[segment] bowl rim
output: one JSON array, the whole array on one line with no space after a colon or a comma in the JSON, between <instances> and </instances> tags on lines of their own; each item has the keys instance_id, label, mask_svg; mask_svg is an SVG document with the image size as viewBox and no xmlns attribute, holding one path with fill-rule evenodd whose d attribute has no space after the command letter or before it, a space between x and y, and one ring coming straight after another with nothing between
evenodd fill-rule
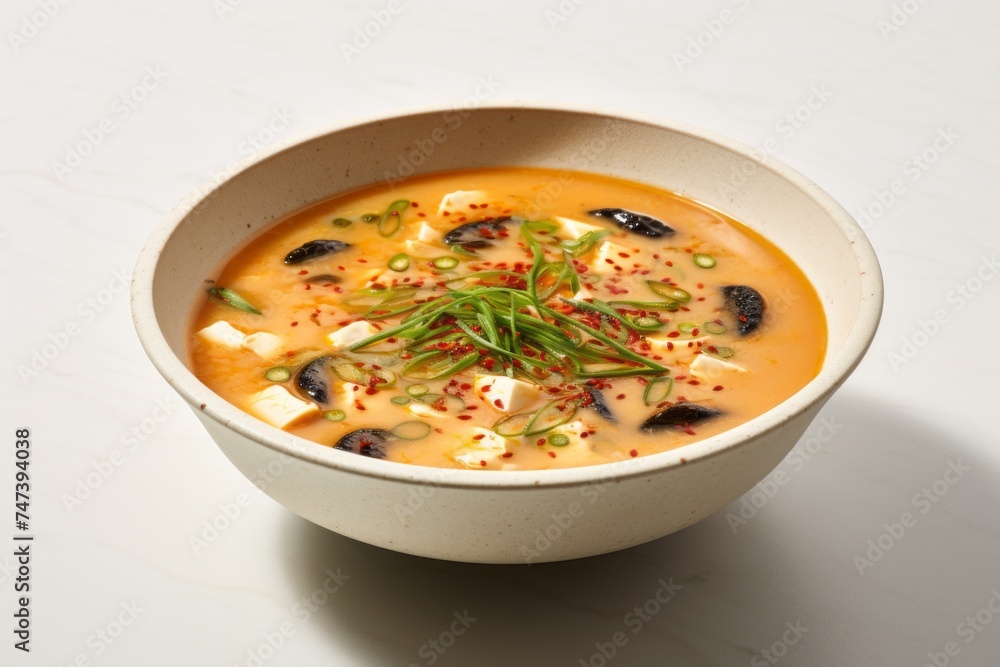
<instances>
[{"instance_id":1,"label":"bowl rim","mask_svg":"<svg viewBox=\"0 0 1000 667\"><path fill-rule=\"evenodd\" d=\"M201 383L169 346L159 326L153 301L153 281L161 253L187 215L215 192L254 167L291 149L334 133L418 116L458 111L454 105L427 106L351 119L285 140L268 147L221 180L211 180L182 199L153 229L140 251L133 272L130 298L133 323L143 350L164 379L197 411L223 426L281 454L338 471L383 480L453 488L524 489L531 488L548 489L649 475L701 462L737 448L767 434L826 400L858 365L876 334L883 306L883 279L875 252L863 229L839 203L812 181L763 150L691 124L639 113L623 113L587 106L525 102L503 102L466 108L466 112L548 112L594 117L651 126L710 143L750 160L790 183L819 206L849 241L861 275L857 320L839 352L826 360L817 376L789 398L754 419L709 438L663 452L630 459L587 466L541 470L507 471L453 469L415 465L369 458L323 446L264 423L226 401Z\"/></svg>"}]
</instances>

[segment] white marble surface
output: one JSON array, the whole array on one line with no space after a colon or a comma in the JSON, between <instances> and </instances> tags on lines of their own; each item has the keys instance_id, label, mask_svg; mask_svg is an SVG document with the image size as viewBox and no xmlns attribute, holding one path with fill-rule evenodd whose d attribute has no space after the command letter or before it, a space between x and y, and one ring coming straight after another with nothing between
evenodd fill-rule
<instances>
[{"instance_id":1,"label":"white marble surface","mask_svg":"<svg viewBox=\"0 0 1000 667\"><path fill-rule=\"evenodd\" d=\"M0 665L208 665L991 665L1000 663L1000 441L997 434L998 231L995 193L1000 172L997 122L1000 7L986 0L841 2L774 0L649 3L598 0L499 3L344 1L185 0L170 2L8 0L3 6L0 261L4 310L0 495L6 505L0 541L13 544L14 428L32 428L32 653L13 649L14 547L0 549ZM318 529L262 495L228 463L144 357L132 330L123 283L145 238L161 216L192 190L265 145L356 117L427 104L461 104L478 93L486 99L593 104L692 122L767 149L820 184L865 221L884 268L887 298L883 326L867 358L800 445L772 479L746 498L760 505L738 524L742 501L686 531L622 553L577 562L530 567L486 567L421 560L375 549ZM195 553L189 540L227 508L240 512L208 546ZM393 17L357 54L344 51L374 13ZM682 586L666 606L653 602L662 580ZM689 63L677 59L699 35L705 46ZM300 601L315 594L323 603L310 609ZM909 511L909 526L887 531ZM450 646L439 654L430 639Z\"/></svg>"}]
</instances>

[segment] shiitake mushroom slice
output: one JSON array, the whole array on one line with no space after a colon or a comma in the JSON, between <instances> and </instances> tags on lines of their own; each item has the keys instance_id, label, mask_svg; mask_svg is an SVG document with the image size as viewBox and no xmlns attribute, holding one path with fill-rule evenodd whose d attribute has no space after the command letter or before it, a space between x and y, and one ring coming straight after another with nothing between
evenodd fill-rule
<instances>
[{"instance_id":1,"label":"shiitake mushroom slice","mask_svg":"<svg viewBox=\"0 0 1000 667\"><path fill-rule=\"evenodd\" d=\"M337 240L327 240L319 239L308 242L289 252L284 259L284 263L290 265L297 264L335 253L341 252L351 247L351 244Z\"/></svg>"},{"instance_id":2,"label":"shiitake mushroom slice","mask_svg":"<svg viewBox=\"0 0 1000 667\"><path fill-rule=\"evenodd\" d=\"M600 390L589 386L584 386L584 390L587 395L581 405L583 407L592 409L599 415L611 422L615 422L616 420L613 414L608 406L603 394Z\"/></svg>"},{"instance_id":3,"label":"shiitake mushroom slice","mask_svg":"<svg viewBox=\"0 0 1000 667\"><path fill-rule=\"evenodd\" d=\"M621 229L649 237L656 238L673 235L676 231L659 220L647 215L634 212L619 208L603 208L587 212L592 216L612 219Z\"/></svg>"},{"instance_id":4,"label":"shiitake mushroom slice","mask_svg":"<svg viewBox=\"0 0 1000 667\"><path fill-rule=\"evenodd\" d=\"M325 405L329 400L329 392L330 388L329 381L326 371L326 365L334 357L328 356L320 356L305 364L299 371L295 381L296 387L316 402Z\"/></svg>"},{"instance_id":5,"label":"shiitake mushroom slice","mask_svg":"<svg viewBox=\"0 0 1000 667\"><path fill-rule=\"evenodd\" d=\"M501 231L506 229L506 225L518 221L508 216L489 221L479 221L463 224L447 232L443 238L444 242L449 245L459 245L466 249L475 249L489 247L499 236Z\"/></svg>"},{"instance_id":6,"label":"shiitake mushroom slice","mask_svg":"<svg viewBox=\"0 0 1000 667\"><path fill-rule=\"evenodd\" d=\"M652 415L640 425L640 429L649 432L671 427L685 427L723 414L720 410L696 404L684 402L670 406Z\"/></svg>"},{"instance_id":7,"label":"shiitake mushroom slice","mask_svg":"<svg viewBox=\"0 0 1000 667\"><path fill-rule=\"evenodd\" d=\"M395 438L390 431L378 428L363 428L348 433L340 438L333 448L373 458L386 458L386 445Z\"/></svg>"},{"instance_id":8,"label":"shiitake mushroom slice","mask_svg":"<svg viewBox=\"0 0 1000 667\"><path fill-rule=\"evenodd\" d=\"M737 320L736 331L742 335L746 335L755 330L760 324L763 318L764 306L763 299L760 293L752 287L741 285L731 285L720 288L725 298L725 308L731 312Z\"/></svg>"}]
</instances>

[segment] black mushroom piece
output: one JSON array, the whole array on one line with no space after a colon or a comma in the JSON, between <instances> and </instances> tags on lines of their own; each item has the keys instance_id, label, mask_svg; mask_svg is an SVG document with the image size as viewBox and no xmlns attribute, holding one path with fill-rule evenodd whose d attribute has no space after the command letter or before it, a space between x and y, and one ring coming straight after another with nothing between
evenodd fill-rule
<instances>
[{"instance_id":1,"label":"black mushroom piece","mask_svg":"<svg viewBox=\"0 0 1000 667\"><path fill-rule=\"evenodd\" d=\"M598 389L588 386L584 386L585 396L581 406L595 410L597 414L611 422L617 421L609 408L602 392Z\"/></svg>"},{"instance_id":2,"label":"black mushroom piece","mask_svg":"<svg viewBox=\"0 0 1000 667\"><path fill-rule=\"evenodd\" d=\"M329 382L326 372L327 363L331 360L332 356L320 356L304 365L300 370L296 378L295 383L298 389L318 403L325 404L329 401Z\"/></svg>"},{"instance_id":3,"label":"black mushroom piece","mask_svg":"<svg viewBox=\"0 0 1000 667\"><path fill-rule=\"evenodd\" d=\"M304 282L311 283L318 283L322 284L326 283L333 284L341 283L341 277L329 274L317 274L319 275L307 276L304 280Z\"/></svg>"},{"instance_id":4,"label":"black mushroom piece","mask_svg":"<svg viewBox=\"0 0 1000 667\"><path fill-rule=\"evenodd\" d=\"M736 329L741 335L746 335L755 330L760 324L763 317L764 305L762 296L758 291L751 287L743 285L731 285L722 287L722 292L725 298L725 308L732 313L738 322Z\"/></svg>"},{"instance_id":5,"label":"black mushroom piece","mask_svg":"<svg viewBox=\"0 0 1000 667\"><path fill-rule=\"evenodd\" d=\"M284 263L289 265L301 263L305 261L315 259L326 255L340 252L350 247L350 244L339 240L314 240L306 243L288 253L284 259Z\"/></svg>"},{"instance_id":6,"label":"black mushroom piece","mask_svg":"<svg viewBox=\"0 0 1000 667\"><path fill-rule=\"evenodd\" d=\"M658 412L647 419L640 425L640 429L649 432L669 427L682 428L722 414L719 410L692 403L677 403Z\"/></svg>"},{"instance_id":7,"label":"black mushroom piece","mask_svg":"<svg viewBox=\"0 0 1000 667\"><path fill-rule=\"evenodd\" d=\"M519 224L520 220L508 216L489 221L485 220L463 224L446 233L443 238L444 242L449 245L459 245L466 249L484 248L492 245L492 241L500 237L502 231L506 231L506 224Z\"/></svg>"},{"instance_id":8,"label":"black mushroom piece","mask_svg":"<svg viewBox=\"0 0 1000 667\"><path fill-rule=\"evenodd\" d=\"M373 458L384 458L387 454L385 447L394 437L390 431L376 428L363 428L351 432L340 438L333 448Z\"/></svg>"},{"instance_id":9,"label":"black mushroom piece","mask_svg":"<svg viewBox=\"0 0 1000 667\"><path fill-rule=\"evenodd\" d=\"M589 215L611 219L622 229L649 237L655 238L673 235L676 231L659 220L646 215L619 208L604 208L589 211Z\"/></svg>"}]
</instances>

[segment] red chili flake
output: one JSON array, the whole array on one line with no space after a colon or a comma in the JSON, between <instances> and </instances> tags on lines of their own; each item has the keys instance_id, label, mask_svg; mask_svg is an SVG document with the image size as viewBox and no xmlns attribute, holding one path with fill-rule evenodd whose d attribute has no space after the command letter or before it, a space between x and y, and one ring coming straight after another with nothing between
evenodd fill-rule
<instances>
[{"instance_id":1,"label":"red chili flake","mask_svg":"<svg viewBox=\"0 0 1000 667\"><path fill-rule=\"evenodd\" d=\"M609 264L614 264L614 261L611 259L606 257L605 262Z\"/></svg>"},{"instance_id":2,"label":"red chili flake","mask_svg":"<svg viewBox=\"0 0 1000 667\"><path fill-rule=\"evenodd\" d=\"M497 399L493 401L493 404L500 409L503 409L504 407L501 399Z\"/></svg>"},{"instance_id":3,"label":"red chili flake","mask_svg":"<svg viewBox=\"0 0 1000 667\"><path fill-rule=\"evenodd\" d=\"M638 451L635 449L631 449L629 453L631 457L637 457L638 455Z\"/></svg>"},{"instance_id":4,"label":"red chili flake","mask_svg":"<svg viewBox=\"0 0 1000 667\"><path fill-rule=\"evenodd\" d=\"M479 207L478 205L473 203L468 206L472 209L478 209Z\"/></svg>"},{"instance_id":5,"label":"red chili flake","mask_svg":"<svg viewBox=\"0 0 1000 667\"><path fill-rule=\"evenodd\" d=\"M688 383L690 385L696 385L694 386L700 385L700 381L696 380L689 380Z\"/></svg>"},{"instance_id":6,"label":"red chili flake","mask_svg":"<svg viewBox=\"0 0 1000 667\"><path fill-rule=\"evenodd\" d=\"M311 285L307 283L304 286L305 290L311 290Z\"/></svg>"},{"instance_id":7,"label":"red chili flake","mask_svg":"<svg viewBox=\"0 0 1000 667\"><path fill-rule=\"evenodd\" d=\"M680 333L677 331L672 331L667 334L668 337L673 338L679 337Z\"/></svg>"},{"instance_id":8,"label":"red chili flake","mask_svg":"<svg viewBox=\"0 0 1000 667\"><path fill-rule=\"evenodd\" d=\"M412 203L411 201L411 206L417 208L415 207L419 207L419 203L415 201L413 201Z\"/></svg>"},{"instance_id":9,"label":"red chili flake","mask_svg":"<svg viewBox=\"0 0 1000 667\"><path fill-rule=\"evenodd\" d=\"M659 259L660 257L660 255L656 253L654 253L653 256L654 259Z\"/></svg>"},{"instance_id":10,"label":"red chili flake","mask_svg":"<svg viewBox=\"0 0 1000 667\"><path fill-rule=\"evenodd\" d=\"M463 420L471 420L473 416L469 415L460 415L459 414L458 419Z\"/></svg>"},{"instance_id":11,"label":"red chili flake","mask_svg":"<svg viewBox=\"0 0 1000 667\"><path fill-rule=\"evenodd\" d=\"M441 434L443 433L443 429L439 427L437 427L433 430L439 434Z\"/></svg>"},{"instance_id":12,"label":"red chili flake","mask_svg":"<svg viewBox=\"0 0 1000 667\"><path fill-rule=\"evenodd\" d=\"M672 267L673 265L672 261L667 260L665 263L667 266Z\"/></svg>"},{"instance_id":13,"label":"red chili flake","mask_svg":"<svg viewBox=\"0 0 1000 667\"><path fill-rule=\"evenodd\" d=\"M617 400L622 400L626 398L626 394L622 393L623 394L618 394L616 397Z\"/></svg>"},{"instance_id":14,"label":"red chili flake","mask_svg":"<svg viewBox=\"0 0 1000 667\"><path fill-rule=\"evenodd\" d=\"M618 252L620 253L617 253L619 257L625 258L629 258L631 256L627 253L623 252Z\"/></svg>"},{"instance_id":15,"label":"red chili flake","mask_svg":"<svg viewBox=\"0 0 1000 667\"><path fill-rule=\"evenodd\" d=\"M472 405L466 407L466 409L471 411L472 410L477 410L478 408L478 406Z\"/></svg>"},{"instance_id":16,"label":"red chili flake","mask_svg":"<svg viewBox=\"0 0 1000 667\"><path fill-rule=\"evenodd\" d=\"M486 467L487 465L486 461L481 459L480 464L482 467Z\"/></svg>"},{"instance_id":17,"label":"red chili flake","mask_svg":"<svg viewBox=\"0 0 1000 667\"><path fill-rule=\"evenodd\" d=\"M580 434L580 438L586 438L589 436L589 432L581 432Z\"/></svg>"},{"instance_id":18,"label":"red chili flake","mask_svg":"<svg viewBox=\"0 0 1000 667\"><path fill-rule=\"evenodd\" d=\"M549 451L548 454L551 458L556 458L557 454L553 451Z\"/></svg>"},{"instance_id":19,"label":"red chili flake","mask_svg":"<svg viewBox=\"0 0 1000 667\"><path fill-rule=\"evenodd\" d=\"M691 331L691 335L694 336L698 336L700 332L700 328L696 327Z\"/></svg>"},{"instance_id":20,"label":"red chili flake","mask_svg":"<svg viewBox=\"0 0 1000 667\"><path fill-rule=\"evenodd\" d=\"M360 400L356 400L355 403L355 408L360 411L362 411L366 410L366 407L362 404Z\"/></svg>"},{"instance_id":21,"label":"red chili flake","mask_svg":"<svg viewBox=\"0 0 1000 667\"><path fill-rule=\"evenodd\" d=\"M450 216L450 211L444 211L443 210L442 215L446 216Z\"/></svg>"},{"instance_id":22,"label":"red chili flake","mask_svg":"<svg viewBox=\"0 0 1000 667\"><path fill-rule=\"evenodd\" d=\"M357 261L360 263L367 263L367 259L363 258L359 258Z\"/></svg>"},{"instance_id":23,"label":"red chili flake","mask_svg":"<svg viewBox=\"0 0 1000 667\"><path fill-rule=\"evenodd\" d=\"M685 252L690 254L691 253L693 252L693 249L689 248L685 248Z\"/></svg>"},{"instance_id":24,"label":"red chili flake","mask_svg":"<svg viewBox=\"0 0 1000 667\"><path fill-rule=\"evenodd\" d=\"M483 393L487 393L491 390L492 386L492 384L482 385L481 392Z\"/></svg>"},{"instance_id":25,"label":"red chili flake","mask_svg":"<svg viewBox=\"0 0 1000 667\"><path fill-rule=\"evenodd\" d=\"M298 271L298 275L306 275L309 273L308 270L303 270L305 269Z\"/></svg>"},{"instance_id":26,"label":"red chili flake","mask_svg":"<svg viewBox=\"0 0 1000 667\"><path fill-rule=\"evenodd\" d=\"M289 325L293 327L298 326L298 322L296 321L294 321Z\"/></svg>"},{"instance_id":27,"label":"red chili flake","mask_svg":"<svg viewBox=\"0 0 1000 667\"><path fill-rule=\"evenodd\" d=\"M513 456L513 452L505 452L500 456L503 458L509 458Z\"/></svg>"},{"instance_id":28,"label":"red chili flake","mask_svg":"<svg viewBox=\"0 0 1000 667\"><path fill-rule=\"evenodd\" d=\"M713 391L721 391L725 388L721 385L717 385L713 387Z\"/></svg>"},{"instance_id":29,"label":"red chili flake","mask_svg":"<svg viewBox=\"0 0 1000 667\"><path fill-rule=\"evenodd\" d=\"M334 286L334 291L338 293L343 293L344 289L339 286Z\"/></svg>"},{"instance_id":30,"label":"red chili flake","mask_svg":"<svg viewBox=\"0 0 1000 667\"><path fill-rule=\"evenodd\" d=\"M693 429L689 428L685 428L687 429L684 429L684 432L689 435L696 435L696 433Z\"/></svg>"},{"instance_id":31,"label":"red chili flake","mask_svg":"<svg viewBox=\"0 0 1000 667\"><path fill-rule=\"evenodd\" d=\"M468 383L463 383L460 385L460 389L465 390L472 388L472 385Z\"/></svg>"},{"instance_id":32,"label":"red chili flake","mask_svg":"<svg viewBox=\"0 0 1000 667\"><path fill-rule=\"evenodd\" d=\"M472 437L473 440L480 440L484 438L485 436L485 434L477 434Z\"/></svg>"},{"instance_id":33,"label":"red chili flake","mask_svg":"<svg viewBox=\"0 0 1000 667\"><path fill-rule=\"evenodd\" d=\"M539 438L536 442L537 447L538 446L543 446L546 442L546 438L542 437L544 438Z\"/></svg>"},{"instance_id":34,"label":"red chili flake","mask_svg":"<svg viewBox=\"0 0 1000 667\"><path fill-rule=\"evenodd\" d=\"M674 349L674 345L673 342L668 341L667 343L667 347L668 351L672 351Z\"/></svg>"},{"instance_id":35,"label":"red chili flake","mask_svg":"<svg viewBox=\"0 0 1000 667\"><path fill-rule=\"evenodd\" d=\"M743 315L741 315L737 318L742 322L747 322L748 320L747 316Z\"/></svg>"}]
</instances>

